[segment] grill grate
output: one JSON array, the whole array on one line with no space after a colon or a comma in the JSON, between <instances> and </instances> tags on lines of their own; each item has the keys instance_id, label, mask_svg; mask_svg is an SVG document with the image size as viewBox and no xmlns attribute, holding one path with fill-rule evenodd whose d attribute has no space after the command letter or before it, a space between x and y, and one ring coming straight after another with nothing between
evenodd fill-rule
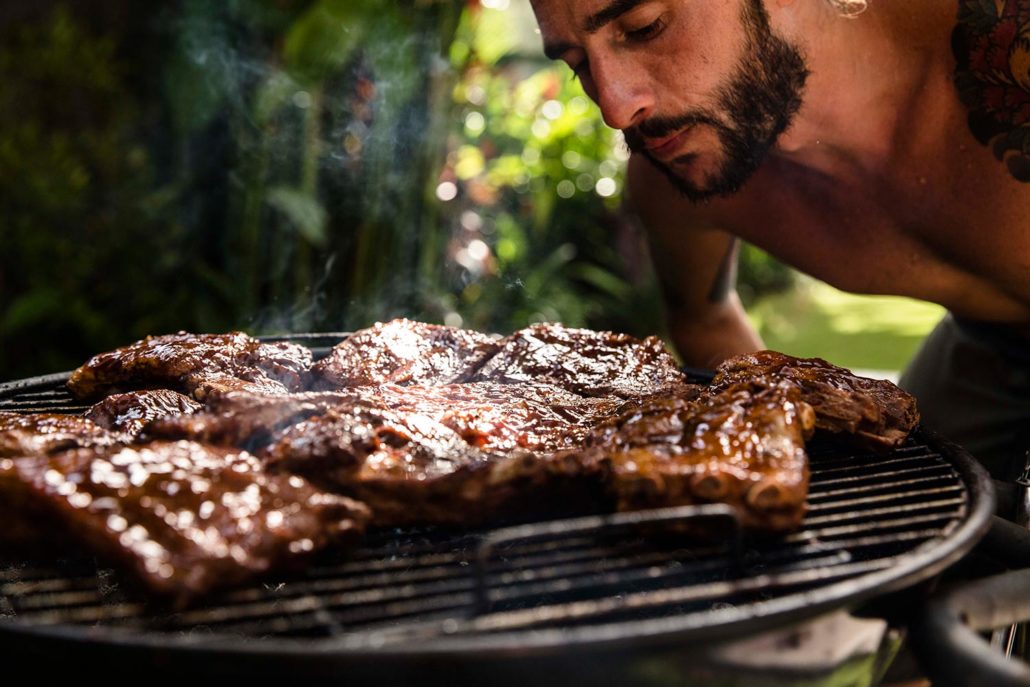
<instances>
[{"instance_id":1,"label":"grill grate","mask_svg":"<svg viewBox=\"0 0 1030 687\"><path fill-rule=\"evenodd\" d=\"M732 536L711 544L687 544L673 536L655 536L635 528L604 527L549 537L498 537L498 533L413 529L372 532L360 549L342 558L324 557L298 577L259 584L207 599L204 605L175 612L144 602L125 587L117 574L92 559L30 560L0 551L0 632L88 629L90 639L190 646L281 647L296 639L319 640L339 652L485 649L595 641L629 634L671 633L708 639L746 625L750 630L785 613L815 615L820 609L860 600L934 574L968 550L986 521L989 505L965 466L931 437L920 436L888 456L851 452L825 438L810 446L812 473L808 513L799 531L778 539L746 539L738 549ZM53 375L0 388L0 410L27 412L78 412L82 410L63 389L64 375ZM488 535L493 543L488 551L481 546Z\"/></svg>"}]
</instances>

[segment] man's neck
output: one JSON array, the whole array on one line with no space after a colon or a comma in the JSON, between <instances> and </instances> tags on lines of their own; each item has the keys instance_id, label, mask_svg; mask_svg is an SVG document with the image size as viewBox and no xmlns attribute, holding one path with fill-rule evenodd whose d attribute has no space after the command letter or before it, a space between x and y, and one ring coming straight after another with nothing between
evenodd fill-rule
<instances>
[{"instance_id":1,"label":"man's neck","mask_svg":"<svg viewBox=\"0 0 1030 687\"><path fill-rule=\"evenodd\" d=\"M779 139L774 154L834 177L851 172L876 172L892 165L899 156L918 155L922 145L933 146L934 135L944 124L940 99L949 95L952 66L948 37L954 21L954 5L938 0L908 0L904 3L873 1L867 12L852 20L840 17L824 2L795 2L778 10L779 29L803 48L811 72L804 94L804 103L790 129Z\"/></svg>"}]
</instances>

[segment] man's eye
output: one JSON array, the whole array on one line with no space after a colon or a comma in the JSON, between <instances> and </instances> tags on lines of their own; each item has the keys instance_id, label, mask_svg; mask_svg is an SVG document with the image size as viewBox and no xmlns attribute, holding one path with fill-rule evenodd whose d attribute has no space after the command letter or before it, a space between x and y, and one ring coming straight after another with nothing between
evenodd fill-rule
<instances>
[{"instance_id":1,"label":"man's eye","mask_svg":"<svg viewBox=\"0 0 1030 687\"><path fill-rule=\"evenodd\" d=\"M629 41L640 42L645 41L655 37L665 28L666 24L664 17L659 17L654 21L643 27L625 32L625 36Z\"/></svg>"}]
</instances>

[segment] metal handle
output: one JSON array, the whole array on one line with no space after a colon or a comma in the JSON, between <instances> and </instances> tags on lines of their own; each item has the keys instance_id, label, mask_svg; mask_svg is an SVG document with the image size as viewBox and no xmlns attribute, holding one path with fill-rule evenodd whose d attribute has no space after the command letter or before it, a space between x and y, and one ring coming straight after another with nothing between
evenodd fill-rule
<instances>
[{"instance_id":1,"label":"metal handle","mask_svg":"<svg viewBox=\"0 0 1030 687\"><path fill-rule=\"evenodd\" d=\"M1030 687L1030 667L1019 661L1007 659L993 649L977 632L995 629L1003 626L1030 620L1030 599L1025 591L1030 588L1030 570L1019 570L976 581L950 593L929 601L913 625L912 640L914 652L936 687L972 687L989 685L993 687Z\"/></svg>"},{"instance_id":2,"label":"metal handle","mask_svg":"<svg viewBox=\"0 0 1030 687\"><path fill-rule=\"evenodd\" d=\"M673 507L567 519L528 524L495 530L484 537L477 548L475 562L476 581L475 590L477 614L487 613L490 608L488 575L490 562L497 547L518 542L536 541L560 538L578 534L651 525L678 523L703 518L718 518L730 522L732 534L729 541L733 565L740 568L742 559L742 530L738 515L735 509L725 504L706 504Z\"/></svg>"}]
</instances>

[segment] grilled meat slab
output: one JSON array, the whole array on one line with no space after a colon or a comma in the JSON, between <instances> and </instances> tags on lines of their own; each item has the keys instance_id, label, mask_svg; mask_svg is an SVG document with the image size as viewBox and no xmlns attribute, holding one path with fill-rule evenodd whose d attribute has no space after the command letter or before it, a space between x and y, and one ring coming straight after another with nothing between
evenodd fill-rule
<instances>
[{"instance_id":1,"label":"grilled meat slab","mask_svg":"<svg viewBox=\"0 0 1030 687\"><path fill-rule=\"evenodd\" d=\"M599 467L553 453L522 450L493 451L472 446L462 435L432 416L389 408L353 405L302 421L284 431L262 454L270 469L303 475L321 487L352 496L370 505L377 525L436 524L473 526L518 517L555 515L598 510L603 498Z\"/></svg>"},{"instance_id":2,"label":"grilled meat slab","mask_svg":"<svg viewBox=\"0 0 1030 687\"><path fill-rule=\"evenodd\" d=\"M623 400L615 398L587 398L547 384L504 384L492 382L477 382L464 384L418 385L403 386L392 384L353 388L332 392L312 392L278 395L266 395L238 392L215 394L208 398L204 412L158 420L148 427L150 436L166 438L183 438L222 445L233 445L255 450L267 443L275 433L308 418L336 409L362 407L413 413L430 418L456 432L471 446L492 450L557 450L578 445L597 421L609 415ZM700 387L682 387L683 393L690 393Z\"/></svg>"},{"instance_id":3,"label":"grilled meat slab","mask_svg":"<svg viewBox=\"0 0 1030 687\"><path fill-rule=\"evenodd\" d=\"M124 439L120 434L112 432L85 417L54 414L37 414L25 415L0 411L0 458L8 457L46 454L71 448L101 446L108 446Z\"/></svg>"},{"instance_id":4,"label":"grilled meat slab","mask_svg":"<svg viewBox=\"0 0 1030 687\"><path fill-rule=\"evenodd\" d=\"M610 414L622 402L619 398L587 398L549 384L508 384L493 382L472 382L463 384L397 386L385 385L365 389L365 404L430 418L451 430L470 446L491 451L523 450L552 451L579 445L593 425Z\"/></svg>"},{"instance_id":5,"label":"grilled meat slab","mask_svg":"<svg viewBox=\"0 0 1030 687\"><path fill-rule=\"evenodd\" d=\"M810 406L803 402L796 387L778 380L757 378L693 400L674 395L655 396L626 404L618 415L596 428L578 459L585 462L606 464L610 486L616 496L618 510L627 510L717 502L733 505L744 527L768 531L785 531L797 526L803 517L809 475L805 441L811 434L815 417Z\"/></svg>"},{"instance_id":6,"label":"grilled meat slab","mask_svg":"<svg viewBox=\"0 0 1030 687\"><path fill-rule=\"evenodd\" d=\"M267 444L275 433L312 416L322 414L332 408L365 401L361 394L349 392L309 392L271 395L242 391L212 392L206 399L204 410L188 415L171 416L154 421L147 428L148 436L165 439L187 439L220 446L234 446L255 451Z\"/></svg>"},{"instance_id":7,"label":"grilled meat slab","mask_svg":"<svg viewBox=\"0 0 1030 687\"><path fill-rule=\"evenodd\" d=\"M26 499L13 469L14 463L10 458L31 456L40 459L49 454L75 448L108 447L123 439L123 435L112 432L84 417L55 414L37 414L25 415L0 411L0 543L35 553L47 553L56 548L68 549L75 543L63 538L58 542L55 534L62 531L35 505Z\"/></svg>"},{"instance_id":8,"label":"grilled meat slab","mask_svg":"<svg viewBox=\"0 0 1030 687\"><path fill-rule=\"evenodd\" d=\"M101 427L133 436L138 435L150 422L163 417L184 417L201 409L201 405L185 395L166 389L155 389L111 395L94 405L84 414L85 418L91 420Z\"/></svg>"},{"instance_id":9,"label":"grilled meat slab","mask_svg":"<svg viewBox=\"0 0 1030 687\"><path fill-rule=\"evenodd\" d=\"M624 334L568 328L558 324L539 324L516 332L502 340L500 350L473 375L470 381L488 381L504 383L548 383L584 396L634 398L658 392L668 387L685 383L685 379L677 364L660 339L651 336L643 340Z\"/></svg>"},{"instance_id":10,"label":"grilled meat slab","mask_svg":"<svg viewBox=\"0 0 1030 687\"><path fill-rule=\"evenodd\" d=\"M336 392L315 392L274 396L244 393L216 394L209 398L206 412L158 420L147 427L150 437L183 438L258 451L272 471L303 475L319 486L366 501L373 509L376 524L481 524L509 518L521 512L525 516L575 512L573 504L591 500L586 509L596 511L597 480L576 482L572 476L589 473L570 460L554 461L549 452L579 445L594 424L622 403L621 399L585 398L549 385L484 383L357 387Z\"/></svg>"},{"instance_id":11,"label":"grilled meat slab","mask_svg":"<svg viewBox=\"0 0 1030 687\"><path fill-rule=\"evenodd\" d=\"M361 533L369 515L366 507L345 497L323 493L298 476L268 475L257 458L245 452L210 447L190 442L157 442L142 446L77 449L46 456L10 459L0 464L0 482L6 497L50 516L86 541L93 549L119 561L155 592L175 597L180 602L270 572L329 545L352 539Z\"/></svg>"},{"instance_id":12,"label":"grilled meat slab","mask_svg":"<svg viewBox=\"0 0 1030 687\"><path fill-rule=\"evenodd\" d=\"M78 398L94 398L114 391L153 387L165 387L190 393L201 399L213 391L246 390L269 393L283 393L304 388L312 362L311 351L299 345L288 343L263 343L241 332L222 334L194 334L180 332L170 335L149 337L117 350L97 355L72 373L68 383L69 390Z\"/></svg>"},{"instance_id":13,"label":"grilled meat slab","mask_svg":"<svg viewBox=\"0 0 1030 687\"><path fill-rule=\"evenodd\" d=\"M387 383L402 384L439 384L463 381L475 371L479 365L497 350L497 343L491 336L472 331L402 319L398 319L356 332L334 348L329 355L314 366L312 377L315 389L329 390L344 387L375 385Z\"/></svg>"},{"instance_id":14,"label":"grilled meat slab","mask_svg":"<svg viewBox=\"0 0 1030 687\"><path fill-rule=\"evenodd\" d=\"M882 450L900 446L918 423L919 417L914 398L889 381L864 378L819 358L801 359L773 351L763 351L734 357L720 365L712 385L713 390L723 389L759 376L773 376L797 387L803 400L815 408L817 428L838 434L853 435L865 445Z\"/></svg>"},{"instance_id":15,"label":"grilled meat slab","mask_svg":"<svg viewBox=\"0 0 1030 687\"><path fill-rule=\"evenodd\" d=\"M463 392L487 406L490 395L528 387L517 385L488 385L475 391L457 389L468 385L433 387L392 387L384 398L385 405L345 404L288 427L262 453L270 469L303 475L319 486L358 498L372 507L376 524L483 524L507 518L552 515L563 508L568 512L596 511L613 505L625 510L721 501L736 506L746 527L778 532L797 525L803 515L808 471L804 443L815 417L793 385L762 379L701 396L673 391L630 401L598 404L582 426L566 421L553 434L518 431L527 418L508 409L456 427L446 408L452 406L463 420ZM574 444L588 443L588 448L568 448L563 436L575 436Z\"/></svg>"}]
</instances>

